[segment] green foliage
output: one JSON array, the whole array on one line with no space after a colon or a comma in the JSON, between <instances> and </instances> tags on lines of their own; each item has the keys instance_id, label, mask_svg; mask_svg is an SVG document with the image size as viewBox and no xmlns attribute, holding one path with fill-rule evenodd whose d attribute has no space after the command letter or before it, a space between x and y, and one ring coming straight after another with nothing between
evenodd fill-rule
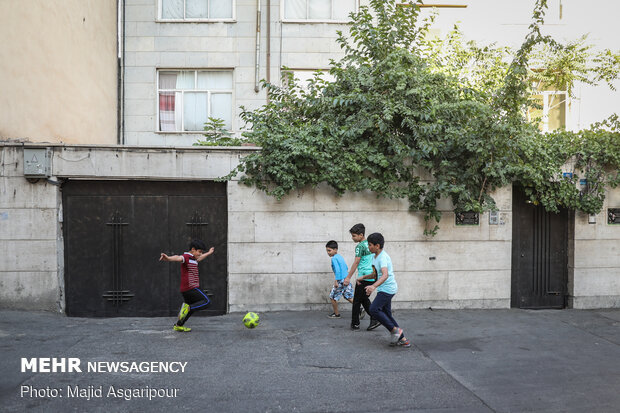
<instances>
[{"instance_id":1,"label":"green foliage","mask_svg":"<svg viewBox=\"0 0 620 413\"><path fill-rule=\"evenodd\" d=\"M204 127L206 139L197 141L193 146L241 146L244 141L238 138L234 138L232 133L226 129L224 120L217 118L209 117Z\"/></svg>"},{"instance_id":2,"label":"green foliage","mask_svg":"<svg viewBox=\"0 0 620 413\"><path fill-rule=\"evenodd\" d=\"M338 41L344 52L343 60L331 62L330 73L336 80L327 83L318 72L307 88L302 88L289 72L285 87L264 83L270 94L270 103L254 111L243 110L241 117L253 128L243 135L263 149L248 155L227 178L242 173L241 182L280 198L294 190L325 182L337 192L372 190L380 197L407 198L413 211L423 211L428 224L425 233L436 234L441 215L436 206L440 197L450 198L456 210L481 212L496 207L490 192L511 182L523 185L531 199L551 210L567 207L591 212L601 208L605 185L618 184L619 150L618 118L613 118L586 131L543 134L525 118L532 90L530 59L543 47L556 51L551 57L560 68L565 60L558 57L586 51L576 43L565 48L540 32L546 1L537 1L530 32L514 57L508 49L491 46L479 47L473 42L464 43L457 27L445 40L427 40L432 18L418 23L419 8L412 3L398 7L394 1L370 0L371 12L366 6L352 16L349 37L339 33ZM544 71L545 83L556 85L581 80L574 72L582 69L573 67L564 72ZM608 77L596 77L597 70L589 71L591 82L612 80L614 67L612 54L606 61L607 69L597 68ZM575 168L573 179L560 179L563 165L572 158ZM588 183L587 188L579 188L575 182L581 170ZM429 173L433 179L422 180Z\"/></svg>"}]
</instances>

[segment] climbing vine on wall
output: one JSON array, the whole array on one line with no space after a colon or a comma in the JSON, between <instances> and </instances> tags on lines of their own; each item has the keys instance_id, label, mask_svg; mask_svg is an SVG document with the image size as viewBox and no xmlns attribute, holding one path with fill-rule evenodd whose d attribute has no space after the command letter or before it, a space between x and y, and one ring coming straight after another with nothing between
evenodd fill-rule
<instances>
[{"instance_id":1,"label":"climbing vine on wall","mask_svg":"<svg viewBox=\"0 0 620 413\"><path fill-rule=\"evenodd\" d=\"M415 3L400 5L393 1L371 0L369 6L352 15L348 34L339 33L338 41L345 54L341 61L332 61L330 72L334 80L327 82L319 71L308 85L302 85L289 73L283 87L264 83L269 92L270 102L257 110L242 110L242 118L249 126L244 138L261 147L260 151L247 155L226 179L239 175L242 183L256 187L279 199L294 190L326 183L337 192L372 190L380 197L408 199L411 211L423 211L427 223L426 234L436 234L441 216L436 203L442 197L451 199L455 210L482 212L496 207L491 193L497 188L513 183L522 185L530 199L553 211L566 207L593 213L601 210L606 186L620 184L620 125L617 115L580 132L559 131L542 134L535 121L527 118L528 109L537 104L532 100L532 79L571 91L573 83L579 81L595 84L604 81L610 84L618 77L619 55L606 50L594 56L588 47L563 46L541 32L547 0L537 0L530 30L520 49L515 51L493 45L482 47L473 42L465 42L457 28L444 39L432 40L428 34L434 18L421 19ZM572 177L563 178L562 171L568 163L573 169ZM422 181L422 170L433 178ZM574 59L584 59L587 63L575 64Z\"/></svg>"}]
</instances>

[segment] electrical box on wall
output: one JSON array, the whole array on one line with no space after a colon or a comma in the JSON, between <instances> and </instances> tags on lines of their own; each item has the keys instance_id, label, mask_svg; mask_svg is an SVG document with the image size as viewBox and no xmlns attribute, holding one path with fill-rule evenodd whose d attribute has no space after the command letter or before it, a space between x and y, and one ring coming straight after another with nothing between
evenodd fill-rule
<instances>
[{"instance_id":1,"label":"electrical box on wall","mask_svg":"<svg viewBox=\"0 0 620 413\"><path fill-rule=\"evenodd\" d=\"M24 176L27 178L46 178L51 176L51 150L48 148L24 148L23 152L24 156Z\"/></svg>"}]
</instances>

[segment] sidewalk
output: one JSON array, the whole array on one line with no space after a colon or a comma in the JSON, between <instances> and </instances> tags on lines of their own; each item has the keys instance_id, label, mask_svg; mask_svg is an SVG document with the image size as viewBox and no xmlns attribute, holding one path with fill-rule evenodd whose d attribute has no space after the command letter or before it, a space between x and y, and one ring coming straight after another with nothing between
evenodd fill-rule
<instances>
[{"instance_id":1,"label":"sidewalk","mask_svg":"<svg viewBox=\"0 0 620 413\"><path fill-rule=\"evenodd\" d=\"M172 332L173 318L111 319L68 318L59 314L1 310L0 315L0 411L91 412L179 411L222 412L403 412L461 413L478 412L620 412L620 310L577 311L467 310L398 310L395 317L415 344L410 348L390 348L387 331L382 327L370 332L365 330L369 319L363 320L361 331L350 331L350 312L342 311L343 319L327 319L328 312L283 312L261 313L261 325L252 331L242 326L242 313L215 317L194 317L186 324L194 330L190 333ZM78 358L82 372L21 372L21 358ZM183 372L109 372L111 364L124 361L129 366L151 369L167 362L186 364ZM87 371L89 365L104 366L105 370Z\"/></svg>"}]
</instances>

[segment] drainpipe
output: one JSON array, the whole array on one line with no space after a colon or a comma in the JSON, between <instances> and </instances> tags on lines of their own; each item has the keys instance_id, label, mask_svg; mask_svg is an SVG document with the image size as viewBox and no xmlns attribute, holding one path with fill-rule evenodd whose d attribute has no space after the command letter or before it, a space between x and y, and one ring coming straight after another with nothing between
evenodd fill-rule
<instances>
[{"instance_id":1,"label":"drainpipe","mask_svg":"<svg viewBox=\"0 0 620 413\"><path fill-rule=\"evenodd\" d=\"M259 85L259 80L260 58L260 38L261 16L261 0L257 0L257 10L256 33L256 40L255 73L255 87L254 89L257 94L260 90Z\"/></svg>"},{"instance_id":2,"label":"drainpipe","mask_svg":"<svg viewBox=\"0 0 620 413\"><path fill-rule=\"evenodd\" d=\"M124 78L125 39L125 4L124 0L117 0L117 145L125 145L124 132L124 95L125 91Z\"/></svg>"},{"instance_id":3,"label":"drainpipe","mask_svg":"<svg viewBox=\"0 0 620 413\"><path fill-rule=\"evenodd\" d=\"M270 82L270 74L271 40L271 12L270 14L271 8L271 0L267 0L266 4L267 8L267 13L266 17L267 23L267 31L266 38L267 36L266 55L266 79L269 84ZM269 102L269 89L266 89L266 95L267 105Z\"/></svg>"}]
</instances>

